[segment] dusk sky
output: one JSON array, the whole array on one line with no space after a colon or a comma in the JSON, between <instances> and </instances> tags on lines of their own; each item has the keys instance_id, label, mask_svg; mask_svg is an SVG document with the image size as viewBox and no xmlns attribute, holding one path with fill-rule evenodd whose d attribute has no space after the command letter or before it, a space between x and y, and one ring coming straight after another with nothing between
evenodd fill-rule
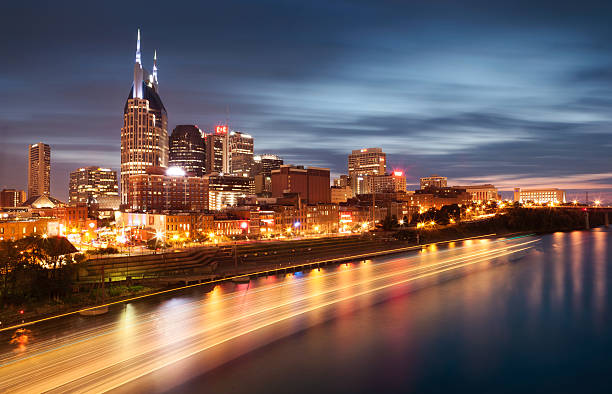
<instances>
[{"instance_id":1,"label":"dusk sky","mask_svg":"<svg viewBox=\"0 0 612 394\"><path fill-rule=\"evenodd\" d=\"M108 166L118 170L123 107L131 88L137 28L141 28L143 64L150 71L154 48L158 53L160 94L169 114L169 134L176 124L196 124L208 131L229 116L230 128L254 135L256 153L279 153L287 163L330 167L333 175L346 172L347 156L351 149L382 146L392 167L407 170L408 184L416 184L419 177L435 173L448 176L450 185L490 182L507 191L516 186L543 186L591 190L612 188L612 2L515 1L415 1L281 1L249 1L135 2L7 2L2 6L0 80L0 187L26 188L26 145L40 141L52 145L52 195L67 200L69 172L86 165Z\"/></svg>"}]
</instances>

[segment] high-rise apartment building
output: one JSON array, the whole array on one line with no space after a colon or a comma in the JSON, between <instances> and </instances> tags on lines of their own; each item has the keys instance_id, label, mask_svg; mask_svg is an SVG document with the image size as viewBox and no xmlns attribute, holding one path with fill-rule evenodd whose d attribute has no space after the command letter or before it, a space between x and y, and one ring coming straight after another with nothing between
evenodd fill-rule
<instances>
[{"instance_id":1,"label":"high-rise apartment building","mask_svg":"<svg viewBox=\"0 0 612 394\"><path fill-rule=\"evenodd\" d=\"M447 177L443 177L438 175L432 175L432 176L420 178L420 189L436 188L438 189L447 187Z\"/></svg>"},{"instance_id":2,"label":"high-rise apartment building","mask_svg":"<svg viewBox=\"0 0 612 394\"><path fill-rule=\"evenodd\" d=\"M141 61L140 42L140 31L138 31L138 37L132 89L125 104L123 126L121 130L121 203L127 203L129 176L137 174L144 174L147 168L153 166L166 167L168 163L168 149L167 112L158 93L157 62L157 57L155 52L152 75L143 68Z\"/></svg>"},{"instance_id":3,"label":"high-rise apartment building","mask_svg":"<svg viewBox=\"0 0 612 394\"><path fill-rule=\"evenodd\" d=\"M17 207L21 205L26 199L26 193L24 190L10 189L3 189L0 193L0 207Z\"/></svg>"},{"instance_id":4,"label":"high-rise apartment building","mask_svg":"<svg viewBox=\"0 0 612 394\"><path fill-rule=\"evenodd\" d=\"M71 204L80 203L90 204L99 202L100 197L105 196L118 196L117 172L110 169L94 166L84 167L70 173L69 196L69 201Z\"/></svg>"},{"instance_id":5,"label":"high-rise apartment building","mask_svg":"<svg viewBox=\"0 0 612 394\"><path fill-rule=\"evenodd\" d=\"M50 146L41 142L28 146L28 198L44 195L50 195Z\"/></svg>"},{"instance_id":6,"label":"high-rise apartment building","mask_svg":"<svg viewBox=\"0 0 612 394\"><path fill-rule=\"evenodd\" d=\"M188 174L199 177L203 176L206 172L206 153L204 136L201 130L195 125L177 125L174 129L169 139L169 167L178 167L182 169Z\"/></svg>"},{"instance_id":7,"label":"high-rise apartment building","mask_svg":"<svg viewBox=\"0 0 612 394\"><path fill-rule=\"evenodd\" d=\"M384 175L386 172L386 155L381 148L363 148L365 149L353 150L352 152L348 157L348 173L350 180L350 185L355 194L363 194L366 192L365 187L365 177L371 175Z\"/></svg>"},{"instance_id":8,"label":"high-rise apartment building","mask_svg":"<svg viewBox=\"0 0 612 394\"><path fill-rule=\"evenodd\" d=\"M207 134L205 139L206 149L206 173L222 173L226 174L230 173L229 146L229 140L228 125L218 125L212 134Z\"/></svg>"},{"instance_id":9,"label":"high-rise apartment building","mask_svg":"<svg viewBox=\"0 0 612 394\"><path fill-rule=\"evenodd\" d=\"M239 132L233 131L229 135L229 149L231 174L241 176L249 176L253 164L253 157L254 141L251 135Z\"/></svg>"}]
</instances>

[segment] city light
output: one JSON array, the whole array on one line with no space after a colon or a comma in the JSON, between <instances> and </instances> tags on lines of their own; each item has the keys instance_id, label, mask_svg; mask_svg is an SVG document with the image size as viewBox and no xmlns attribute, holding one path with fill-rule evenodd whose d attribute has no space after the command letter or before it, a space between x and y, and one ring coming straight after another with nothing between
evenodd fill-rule
<instances>
[{"instance_id":1,"label":"city light","mask_svg":"<svg viewBox=\"0 0 612 394\"><path fill-rule=\"evenodd\" d=\"M601 202L600 200L595 200L594 202L595 206L600 206Z\"/></svg>"},{"instance_id":2,"label":"city light","mask_svg":"<svg viewBox=\"0 0 612 394\"><path fill-rule=\"evenodd\" d=\"M173 167L169 167L166 171L166 175L169 176L179 176L181 177L186 175L185 171L182 168L174 166Z\"/></svg>"}]
</instances>

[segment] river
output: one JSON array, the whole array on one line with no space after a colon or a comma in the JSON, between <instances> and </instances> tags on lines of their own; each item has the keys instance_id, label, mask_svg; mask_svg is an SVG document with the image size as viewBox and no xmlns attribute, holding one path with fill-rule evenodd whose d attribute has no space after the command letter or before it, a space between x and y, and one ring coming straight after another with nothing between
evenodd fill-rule
<instances>
[{"instance_id":1,"label":"river","mask_svg":"<svg viewBox=\"0 0 612 394\"><path fill-rule=\"evenodd\" d=\"M107 316L93 319L75 316L31 328L35 341L22 351L1 349L0 366L0 390L37 391L45 389L91 391L113 389L119 392L150 391L265 393L356 392L606 392L612 356L612 306L610 288L612 281L612 231L602 229L497 240L474 240L429 247L425 250L287 275L255 279L247 284L223 284L205 293L199 288L184 294L117 307Z\"/></svg>"}]
</instances>

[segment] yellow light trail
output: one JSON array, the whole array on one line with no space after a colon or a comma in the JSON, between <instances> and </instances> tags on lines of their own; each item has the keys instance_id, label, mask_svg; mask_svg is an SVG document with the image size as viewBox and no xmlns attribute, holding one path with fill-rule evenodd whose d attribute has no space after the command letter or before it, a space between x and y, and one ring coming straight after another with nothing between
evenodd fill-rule
<instances>
[{"instance_id":1,"label":"yellow light trail","mask_svg":"<svg viewBox=\"0 0 612 394\"><path fill-rule=\"evenodd\" d=\"M332 274L301 278L287 278L280 284L261 279L260 287L248 291L225 294L214 291L195 303L172 306L152 314L134 315L133 311L114 325L119 328L110 331L108 325L87 331L86 337L76 336L69 341L48 341L32 348L36 353L0 355L0 391L38 392L48 390L89 392L99 392L112 389L178 361L250 333L292 318L352 299L381 291L388 288L502 257L528 249L538 240L511 240L499 246L492 242L480 243L465 249L450 251L453 255L443 261L427 262L441 253L431 252L406 259L400 258L380 264L359 265L357 269L337 270ZM317 284L312 289L308 283Z\"/></svg>"},{"instance_id":2,"label":"yellow light trail","mask_svg":"<svg viewBox=\"0 0 612 394\"><path fill-rule=\"evenodd\" d=\"M0 328L0 332L9 331L36 324L101 308L133 301L179 291L190 288L229 281L233 279L242 278L266 274L273 274L287 270L292 270L298 268L358 259L367 258L420 249L430 245L443 244L460 241L494 236L497 234L488 234L478 236L462 238L419 245L374 252L359 254L336 258L320 260L301 264L285 266L278 268L252 272L223 278L216 279L194 284L187 285L137 296L93 306L34 320Z\"/></svg>"}]
</instances>

